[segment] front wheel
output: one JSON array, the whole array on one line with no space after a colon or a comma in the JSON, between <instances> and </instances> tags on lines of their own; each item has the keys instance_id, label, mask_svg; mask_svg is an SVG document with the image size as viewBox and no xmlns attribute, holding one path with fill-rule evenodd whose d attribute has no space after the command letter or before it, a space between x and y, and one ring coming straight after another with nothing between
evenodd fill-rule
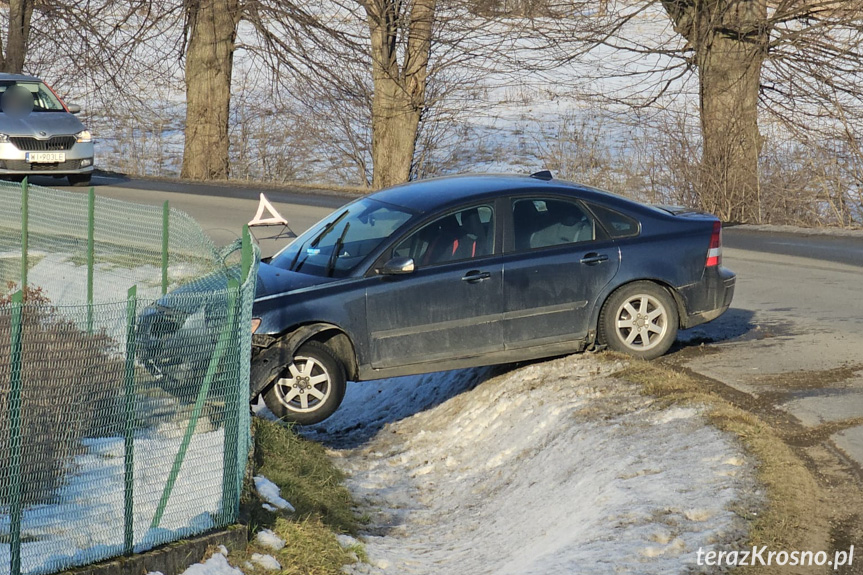
<instances>
[{"instance_id":1,"label":"front wheel","mask_svg":"<svg viewBox=\"0 0 863 575\"><path fill-rule=\"evenodd\" d=\"M344 367L324 345L314 341L303 344L294 354L292 363L285 367L264 395L265 404L279 419L303 425L308 425L320 422L331 416L343 401L346 387L346 379Z\"/></svg>"},{"instance_id":2,"label":"front wheel","mask_svg":"<svg viewBox=\"0 0 863 575\"><path fill-rule=\"evenodd\" d=\"M599 320L599 341L613 350L644 359L654 359L666 353L676 339L679 319L676 303L670 294L663 288L653 282L636 282L618 289L608 299L602 309Z\"/></svg>"}]
</instances>

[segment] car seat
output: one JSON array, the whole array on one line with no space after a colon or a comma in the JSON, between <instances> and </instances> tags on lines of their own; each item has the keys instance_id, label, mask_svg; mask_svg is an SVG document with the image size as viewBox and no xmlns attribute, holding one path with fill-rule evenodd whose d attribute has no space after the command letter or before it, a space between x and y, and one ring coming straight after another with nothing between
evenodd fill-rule
<instances>
[{"instance_id":1,"label":"car seat","mask_svg":"<svg viewBox=\"0 0 863 575\"><path fill-rule=\"evenodd\" d=\"M422 259L421 265L429 265L441 263L454 260L460 243L461 231L458 221L454 215L449 215L439 220L431 226L434 231L434 237Z\"/></svg>"}]
</instances>

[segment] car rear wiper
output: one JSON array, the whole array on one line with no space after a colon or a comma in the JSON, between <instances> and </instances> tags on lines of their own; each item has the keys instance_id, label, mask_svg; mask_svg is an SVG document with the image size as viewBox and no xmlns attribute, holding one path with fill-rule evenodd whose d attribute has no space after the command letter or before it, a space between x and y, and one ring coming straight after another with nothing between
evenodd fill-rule
<instances>
[{"instance_id":1,"label":"car rear wiper","mask_svg":"<svg viewBox=\"0 0 863 575\"><path fill-rule=\"evenodd\" d=\"M344 242L347 233L350 228L350 222L347 222L341 234L335 244L327 264L326 273L326 277L332 277L334 270L336 261L338 257Z\"/></svg>"}]
</instances>

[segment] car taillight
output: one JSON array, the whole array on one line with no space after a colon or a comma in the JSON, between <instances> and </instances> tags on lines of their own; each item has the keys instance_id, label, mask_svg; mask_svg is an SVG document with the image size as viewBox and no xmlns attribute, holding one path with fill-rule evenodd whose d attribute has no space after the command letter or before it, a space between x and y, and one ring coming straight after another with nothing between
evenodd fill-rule
<instances>
[{"instance_id":1,"label":"car taillight","mask_svg":"<svg viewBox=\"0 0 863 575\"><path fill-rule=\"evenodd\" d=\"M714 223L709 249L707 254L706 267L713 267L721 265L722 259L722 223L718 221Z\"/></svg>"}]
</instances>

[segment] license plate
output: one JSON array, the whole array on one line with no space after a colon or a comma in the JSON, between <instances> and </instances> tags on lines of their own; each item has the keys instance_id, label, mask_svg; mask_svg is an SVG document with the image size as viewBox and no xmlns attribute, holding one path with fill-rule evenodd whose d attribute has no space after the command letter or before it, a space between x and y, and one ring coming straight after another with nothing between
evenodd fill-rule
<instances>
[{"instance_id":1,"label":"license plate","mask_svg":"<svg viewBox=\"0 0 863 575\"><path fill-rule=\"evenodd\" d=\"M24 156L27 163L60 163L65 162L65 153L47 152L29 152Z\"/></svg>"}]
</instances>

